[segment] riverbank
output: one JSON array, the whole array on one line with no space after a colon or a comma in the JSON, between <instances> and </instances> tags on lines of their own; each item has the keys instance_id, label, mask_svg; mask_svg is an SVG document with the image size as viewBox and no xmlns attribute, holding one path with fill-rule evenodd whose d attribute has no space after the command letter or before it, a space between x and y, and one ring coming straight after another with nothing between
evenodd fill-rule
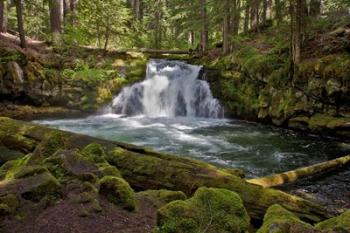
<instances>
[{"instance_id":1,"label":"riverbank","mask_svg":"<svg viewBox=\"0 0 350 233\"><path fill-rule=\"evenodd\" d=\"M320 25L309 25L310 29L308 36L309 40L305 43L303 57L297 72L291 77L289 58L289 38L285 36L289 29L287 25L276 26L267 28L258 33L249 34L238 38L233 47L233 53L223 57L213 50L206 58L194 59L195 63L204 65L203 79L208 80L214 94L225 106L227 116L250 120L320 135L325 136L334 136L347 141L350 135L350 108L349 104L350 88L349 82L350 66L349 48L350 28L346 21L339 20L335 22L324 20L320 29Z\"/></svg>"},{"instance_id":2,"label":"riverbank","mask_svg":"<svg viewBox=\"0 0 350 233\"><path fill-rule=\"evenodd\" d=\"M99 232L119 226L121 230L132 232L150 232L154 229L159 232L180 232L184 229L203 230L203 221L210 224L210 232L242 230L252 232L264 222L260 232L264 232L272 224L282 227L286 224L297 229L301 226L316 232L328 223L319 223L330 215L324 208L313 202L272 189L265 189L255 185L249 184L228 170L223 170L208 164L198 161L155 152L147 149L118 142L111 142L82 135L64 132L6 118L0 118L0 145L10 153L17 152L18 158L7 162L0 168L1 185L0 189L1 231L6 232L15 229L31 232L44 232L49 221L51 232L65 232L74 228L86 233L86 226L96 226L88 232ZM339 226L346 230L348 211L339 218ZM230 225L221 224L223 218L210 216L225 216L225 223L230 217ZM315 227L302 221L298 217L309 223L317 223ZM279 213L277 218L270 215L276 211ZM336 226L328 224L329 230ZM114 220L113 226L107 223ZM121 216L117 220L114 216ZM167 191L161 189L174 190Z\"/></svg>"}]
</instances>

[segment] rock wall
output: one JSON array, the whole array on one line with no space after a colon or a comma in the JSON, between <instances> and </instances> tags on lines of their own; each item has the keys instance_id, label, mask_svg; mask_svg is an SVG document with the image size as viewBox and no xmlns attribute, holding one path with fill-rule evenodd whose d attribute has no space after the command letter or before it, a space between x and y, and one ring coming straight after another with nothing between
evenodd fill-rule
<instances>
[{"instance_id":1,"label":"rock wall","mask_svg":"<svg viewBox=\"0 0 350 233\"><path fill-rule=\"evenodd\" d=\"M252 64L248 66L234 57L225 58L215 63L207 63L203 78L207 79L211 84L215 96L226 106L226 116L235 117L272 124L279 126L330 136L335 136L343 138L350 138L350 58L346 55L330 55L325 57L306 60L301 64L297 78L289 78L287 66L277 69L269 68L268 64Z\"/></svg>"}]
</instances>

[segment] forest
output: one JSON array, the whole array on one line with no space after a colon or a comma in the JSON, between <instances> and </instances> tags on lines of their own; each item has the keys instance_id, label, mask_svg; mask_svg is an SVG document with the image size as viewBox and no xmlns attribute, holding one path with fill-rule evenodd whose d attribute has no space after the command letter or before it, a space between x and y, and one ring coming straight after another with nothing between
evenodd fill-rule
<instances>
[{"instance_id":1,"label":"forest","mask_svg":"<svg viewBox=\"0 0 350 233\"><path fill-rule=\"evenodd\" d=\"M273 233L345 233L350 231L350 0L22 0L0 0L0 233L105 233L109 232L142 233Z\"/></svg>"}]
</instances>

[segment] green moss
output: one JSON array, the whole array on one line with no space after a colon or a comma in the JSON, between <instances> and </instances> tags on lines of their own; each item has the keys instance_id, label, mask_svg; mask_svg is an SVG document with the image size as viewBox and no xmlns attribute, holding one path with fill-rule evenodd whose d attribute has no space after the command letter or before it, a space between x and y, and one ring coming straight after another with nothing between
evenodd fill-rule
<instances>
[{"instance_id":1,"label":"green moss","mask_svg":"<svg viewBox=\"0 0 350 233\"><path fill-rule=\"evenodd\" d=\"M4 196L0 196L0 216L5 215L11 214L15 213L15 212L19 206L19 201L15 194L7 194Z\"/></svg>"},{"instance_id":2,"label":"green moss","mask_svg":"<svg viewBox=\"0 0 350 233\"><path fill-rule=\"evenodd\" d=\"M339 232L350 232L350 210L348 210L342 214L341 215L322 222L317 224L316 223L315 229L318 230L326 231Z\"/></svg>"},{"instance_id":3,"label":"green moss","mask_svg":"<svg viewBox=\"0 0 350 233\"><path fill-rule=\"evenodd\" d=\"M45 197L48 198L57 198L61 196L61 188L60 184L55 177L48 172L46 172L41 174L34 177L26 178L31 180L28 181L31 184L21 195L24 199L35 201L38 201ZM23 181L23 182L27 182L27 181Z\"/></svg>"},{"instance_id":4,"label":"green moss","mask_svg":"<svg viewBox=\"0 0 350 233\"><path fill-rule=\"evenodd\" d=\"M7 161L19 159L25 156L24 155L24 154L20 152L15 150L11 150L7 148L6 147L0 146L0 166L7 162Z\"/></svg>"},{"instance_id":5,"label":"green moss","mask_svg":"<svg viewBox=\"0 0 350 233\"><path fill-rule=\"evenodd\" d=\"M104 164L99 164L99 170L102 174L104 176L110 176L121 177L121 173L120 172L117 168L106 163Z\"/></svg>"},{"instance_id":6,"label":"green moss","mask_svg":"<svg viewBox=\"0 0 350 233\"><path fill-rule=\"evenodd\" d=\"M158 210L158 228L157 232L210 232L214 233L219 232L244 232L248 230L250 223L250 219L239 196L235 193L231 191L223 189L209 188L201 187L196 192L193 197L185 201L176 201L172 202Z\"/></svg>"},{"instance_id":7,"label":"green moss","mask_svg":"<svg viewBox=\"0 0 350 233\"><path fill-rule=\"evenodd\" d=\"M104 157L106 156L105 152L103 148L100 144L96 143L92 143L88 145L87 145L81 152L82 155L92 162L99 163L105 163L106 161Z\"/></svg>"},{"instance_id":8,"label":"green moss","mask_svg":"<svg viewBox=\"0 0 350 233\"><path fill-rule=\"evenodd\" d=\"M52 131L45 135L45 136L44 140L38 145L33 155L30 159L32 163L35 163L40 161L54 154L58 151L60 150L64 150L66 148L69 137L67 133L59 131Z\"/></svg>"},{"instance_id":9,"label":"green moss","mask_svg":"<svg viewBox=\"0 0 350 233\"><path fill-rule=\"evenodd\" d=\"M15 179L17 173L20 173L23 168L28 162L30 158L28 155L23 158L17 160L9 161L2 166L0 170L0 174L1 172L4 176L4 179L9 181Z\"/></svg>"},{"instance_id":10,"label":"green moss","mask_svg":"<svg viewBox=\"0 0 350 233\"><path fill-rule=\"evenodd\" d=\"M136 194L138 198L146 198L151 201L155 207L159 208L170 202L177 200L184 200L187 198L185 194L183 192L179 191L172 191L163 189L161 190L148 190L141 192L139 192Z\"/></svg>"},{"instance_id":11,"label":"green moss","mask_svg":"<svg viewBox=\"0 0 350 233\"><path fill-rule=\"evenodd\" d=\"M245 172L243 170L235 168L226 168L222 169L219 169L222 171L230 174L236 176L243 178L245 177Z\"/></svg>"},{"instance_id":12,"label":"green moss","mask_svg":"<svg viewBox=\"0 0 350 233\"><path fill-rule=\"evenodd\" d=\"M122 208L130 211L135 210L136 206L136 204L134 196L134 192L128 183L124 180L122 178L110 176L104 176L99 182L100 186L99 193L105 196L109 201L118 206L122 207Z\"/></svg>"},{"instance_id":13,"label":"green moss","mask_svg":"<svg viewBox=\"0 0 350 233\"><path fill-rule=\"evenodd\" d=\"M257 232L258 233L281 233L298 232L302 233L303 232L308 232L312 230L312 226L308 224L303 222L296 216L279 205L275 204L277 205L272 205L267 211L265 215L263 225ZM294 231L292 229L298 229Z\"/></svg>"},{"instance_id":14,"label":"green moss","mask_svg":"<svg viewBox=\"0 0 350 233\"><path fill-rule=\"evenodd\" d=\"M309 121L309 126L311 130L318 131L327 128L332 130L345 125L349 123L350 122L350 118L333 117L329 115L323 114L316 114L312 116Z\"/></svg>"},{"instance_id":15,"label":"green moss","mask_svg":"<svg viewBox=\"0 0 350 233\"><path fill-rule=\"evenodd\" d=\"M16 179L25 178L30 176L34 176L38 174L41 174L48 171L47 169L41 166L37 165L30 166L28 165L26 166L22 166L20 169L14 176Z\"/></svg>"}]
</instances>

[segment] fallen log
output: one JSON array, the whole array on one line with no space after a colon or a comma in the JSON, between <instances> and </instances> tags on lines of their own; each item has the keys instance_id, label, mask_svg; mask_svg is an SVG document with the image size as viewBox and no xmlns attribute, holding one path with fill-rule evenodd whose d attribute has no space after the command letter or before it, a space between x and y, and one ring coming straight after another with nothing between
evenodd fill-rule
<instances>
[{"instance_id":1,"label":"fallen log","mask_svg":"<svg viewBox=\"0 0 350 233\"><path fill-rule=\"evenodd\" d=\"M141 49L138 51L143 53L158 54L190 54L192 53L188 50L165 50L149 49Z\"/></svg>"},{"instance_id":2,"label":"fallen log","mask_svg":"<svg viewBox=\"0 0 350 233\"><path fill-rule=\"evenodd\" d=\"M32 152L29 162L33 164L39 163L59 149L81 149L92 143L97 143L102 145L105 149L106 153L105 157L108 162L118 168L122 176L135 190L140 191L154 189L165 189L177 191L182 191L190 196L200 187L204 186L209 187L224 188L235 192L240 195L249 214L252 219L262 220L267 209L274 204L279 204L306 221L311 222L318 222L330 216L322 206L318 204L280 191L251 184L239 177L228 173L221 169L209 164L195 160L152 151L148 149L118 142L114 142L73 133L65 132L25 122L12 120L12 119L0 117L0 145L27 153Z\"/></svg>"},{"instance_id":3,"label":"fallen log","mask_svg":"<svg viewBox=\"0 0 350 233\"><path fill-rule=\"evenodd\" d=\"M258 178L250 179L247 180L248 183L259 185L265 188L274 187L289 183L292 183L302 178L309 177L315 175L315 174L324 172L337 167L343 166L350 162L350 155L342 157L310 166L301 168L290 171Z\"/></svg>"}]
</instances>

